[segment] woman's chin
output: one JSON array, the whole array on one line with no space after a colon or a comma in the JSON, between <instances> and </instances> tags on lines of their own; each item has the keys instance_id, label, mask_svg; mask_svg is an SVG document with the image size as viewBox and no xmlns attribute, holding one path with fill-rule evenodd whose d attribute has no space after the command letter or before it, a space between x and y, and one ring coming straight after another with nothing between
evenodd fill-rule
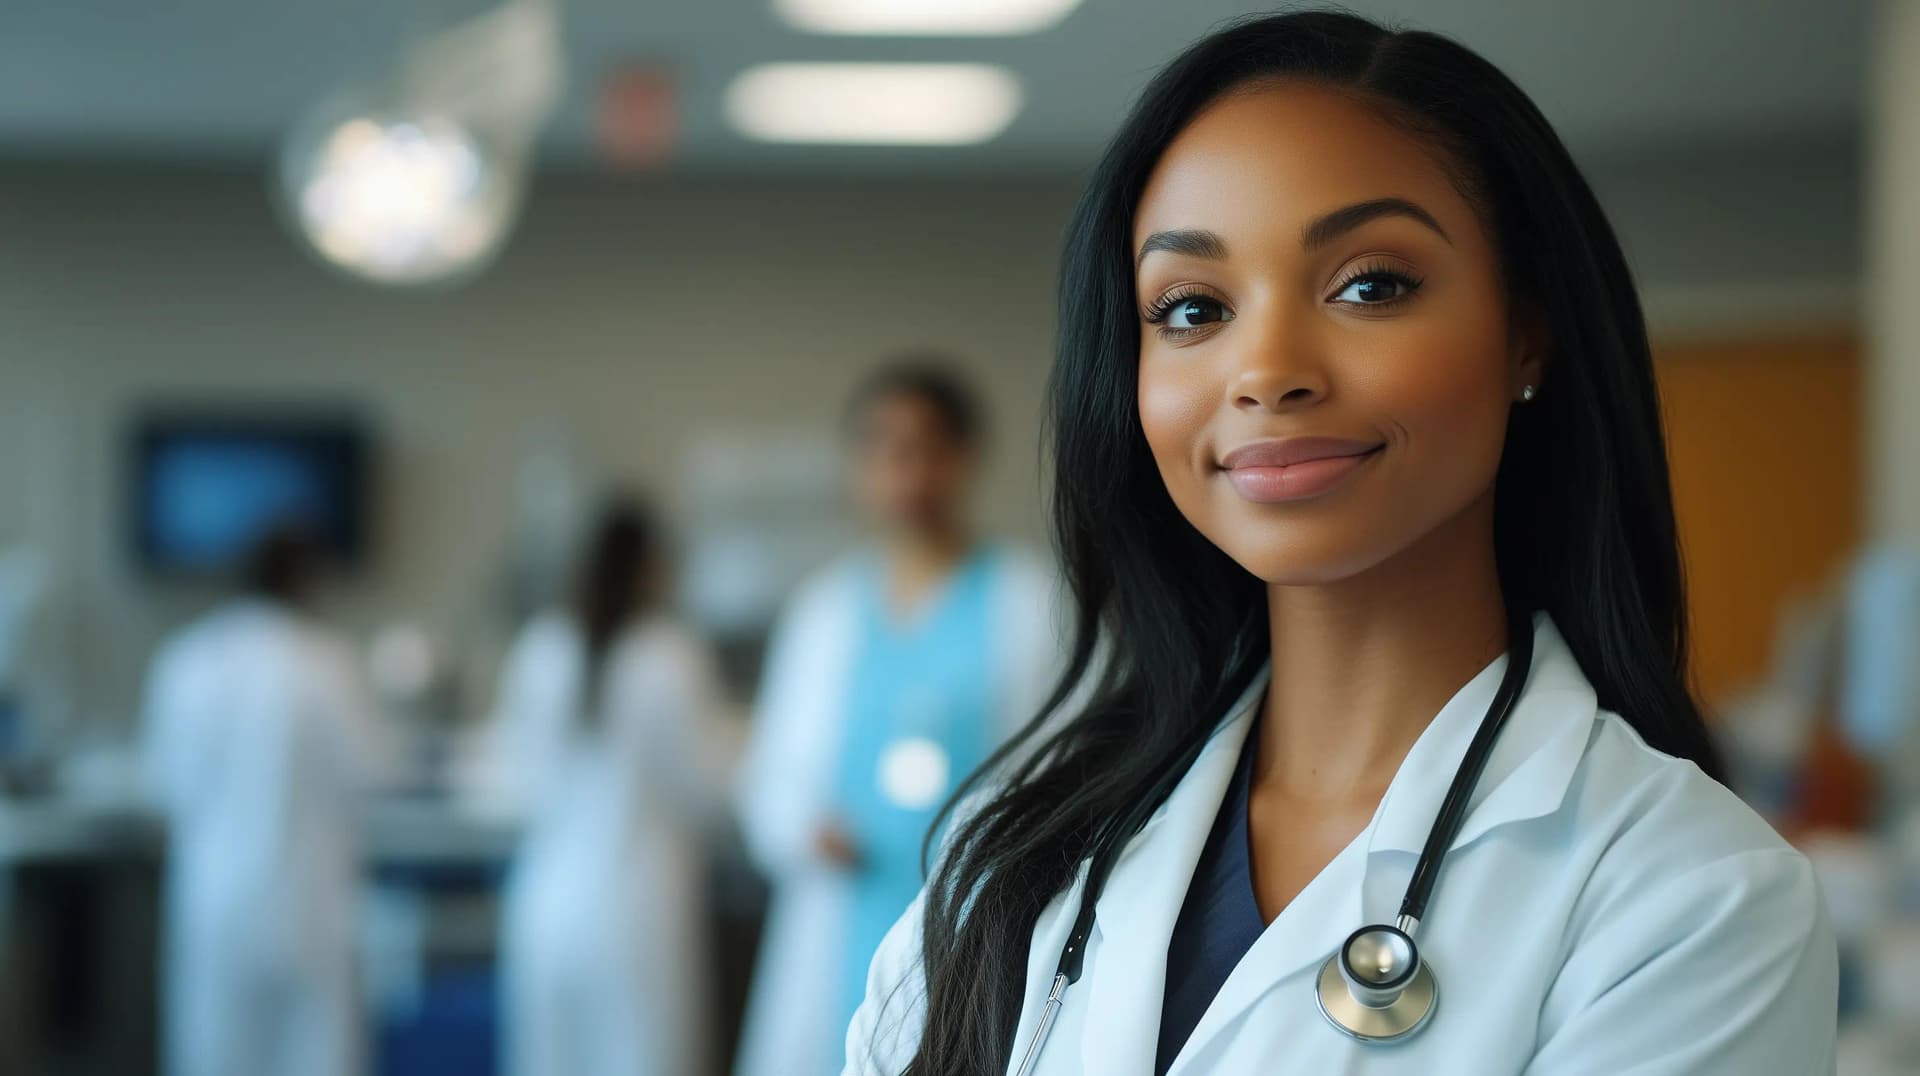
<instances>
[{"instance_id":1,"label":"woman's chin","mask_svg":"<svg viewBox=\"0 0 1920 1076\"><path fill-rule=\"evenodd\" d=\"M1310 587L1335 585L1358 577L1377 565L1384 557L1368 546L1357 542L1306 542L1294 540L1283 543L1265 543L1253 550L1222 545L1244 569L1270 587Z\"/></svg>"}]
</instances>

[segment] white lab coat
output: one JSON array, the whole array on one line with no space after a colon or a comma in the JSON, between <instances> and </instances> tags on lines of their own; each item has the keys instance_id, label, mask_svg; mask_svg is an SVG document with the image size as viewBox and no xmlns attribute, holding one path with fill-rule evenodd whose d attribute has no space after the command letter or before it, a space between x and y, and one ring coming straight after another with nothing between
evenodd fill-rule
<instances>
[{"instance_id":1,"label":"white lab coat","mask_svg":"<svg viewBox=\"0 0 1920 1076\"><path fill-rule=\"evenodd\" d=\"M278 606L252 599L233 602L184 629L161 649L152 666L144 722L144 759L150 784L171 824L163 979L168 1071L177 1076L344 1076L364 1070L361 1012L357 1002L354 959L361 866L357 835L363 794L382 766L372 709L348 646L325 630Z\"/></svg>"},{"instance_id":2,"label":"white lab coat","mask_svg":"<svg viewBox=\"0 0 1920 1076\"><path fill-rule=\"evenodd\" d=\"M1503 656L1455 695L1412 748L1368 827L1286 907L1234 969L1171 1067L1170 1076L1409 1074L1424 1076L1807 1076L1832 1072L1837 1000L1836 949L1809 864L1755 814L1692 764L1652 751L1618 715L1598 709L1592 689L1553 624L1537 620L1535 668L1483 775L1417 937L1440 985L1433 1021L1411 1040L1394 1046L1362 1045L1331 1028L1315 1006L1315 979L1324 960L1359 925L1392 921L1437 808L1507 664ZM1169 936L1265 687L1250 689L1173 794L1122 854L1101 898L1081 980L1071 988L1037 1066L1039 1076L1148 1076L1155 1062ZM849 1031L850 1074L895 1076L909 1056L925 1017L917 907L895 926L873 964L867 998ZM1044 909L1034 930L1013 1065L1032 1036L1086 877Z\"/></svg>"},{"instance_id":3,"label":"white lab coat","mask_svg":"<svg viewBox=\"0 0 1920 1076\"><path fill-rule=\"evenodd\" d=\"M774 883L735 1076L794 1076L830 1072L841 1062L842 1032L838 993L848 892L845 874L815 857L813 838L824 821L847 713L845 696L858 642L863 562L857 555L828 567L798 590L772 635L751 741L736 792L748 848ZM1034 716L1058 674L1064 649L1054 576L1032 557L1001 549L994 564L991 631L1002 682L995 685L995 745Z\"/></svg>"},{"instance_id":4,"label":"white lab coat","mask_svg":"<svg viewBox=\"0 0 1920 1076\"><path fill-rule=\"evenodd\" d=\"M607 654L598 720L590 728L581 717L584 640L569 618L537 617L518 637L503 672L497 733L525 797L529 827L509 880L504 916L503 971L507 1071L515 1076L702 1076L711 1043L703 823L724 817L737 736L713 659L702 642L662 617L636 626L615 640Z\"/></svg>"}]
</instances>

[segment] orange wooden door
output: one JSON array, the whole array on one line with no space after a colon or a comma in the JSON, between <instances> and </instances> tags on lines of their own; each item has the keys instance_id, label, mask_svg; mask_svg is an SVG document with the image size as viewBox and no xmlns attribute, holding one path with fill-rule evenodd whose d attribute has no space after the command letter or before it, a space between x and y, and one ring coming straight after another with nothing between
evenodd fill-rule
<instances>
[{"instance_id":1,"label":"orange wooden door","mask_svg":"<svg viewBox=\"0 0 1920 1076\"><path fill-rule=\"evenodd\" d=\"M1695 686L1710 706L1765 673L1778 613L1786 598L1825 585L1855 548L1862 532L1861 356L1857 339L1831 337L1810 339L1695 341L1655 345L1656 365L1666 417L1676 508L1690 591Z\"/></svg>"}]
</instances>

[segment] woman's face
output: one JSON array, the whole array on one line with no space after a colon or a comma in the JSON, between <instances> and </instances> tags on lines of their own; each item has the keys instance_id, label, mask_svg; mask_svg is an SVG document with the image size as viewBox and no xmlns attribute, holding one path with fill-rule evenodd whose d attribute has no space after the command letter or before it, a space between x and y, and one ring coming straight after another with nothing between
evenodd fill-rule
<instances>
[{"instance_id":1,"label":"woman's face","mask_svg":"<svg viewBox=\"0 0 1920 1076\"><path fill-rule=\"evenodd\" d=\"M1141 325L1137 399L1144 433L1172 500L1199 531L1258 578L1282 585L1327 583L1360 574L1471 511L1489 511L1509 410L1525 385L1538 384L1540 342L1513 328L1494 249L1474 208L1455 187L1436 150L1353 97L1310 84L1284 83L1233 92L1207 108L1174 140L1158 163L1137 208L1133 242Z\"/></svg>"}]
</instances>

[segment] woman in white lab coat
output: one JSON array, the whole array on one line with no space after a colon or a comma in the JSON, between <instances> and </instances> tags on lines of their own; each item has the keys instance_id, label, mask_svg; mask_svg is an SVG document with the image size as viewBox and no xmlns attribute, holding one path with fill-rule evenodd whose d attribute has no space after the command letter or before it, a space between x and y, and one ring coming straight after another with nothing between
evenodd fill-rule
<instances>
[{"instance_id":1,"label":"woman in white lab coat","mask_svg":"<svg viewBox=\"0 0 1920 1076\"><path fill-rule=\"evenodd\" d=\"M702 898L708 822L724 817L733 757L733 726L713 658L704 644L662 612L666 564L657 526L644 509L632 504L610 508L591 537L578 571L571 610L537 618L524 629L506 661L498 701L498 742L529 816L527 833L511 874L504 913L503 974L507 1071L520 1076L697 1076L708 1071L711 1028L707 918Z\"/></svg>"},{"instance_id":2,"label":"woman in white lab coat","mask_svg":"<svg viewBox=\"0 0 1920 1076\"><path fill-rule=\"evenodd\" d=\"M1060 667L1051 576L1027 556L975 539L964 515L978 437L975 406L959 381L937 364L909 360L880 370L860 389L848 411L854 493L875 534L872 545L827 568L795 595L774 633L739 791L744 834L774 887L736 1072L742 1076L821 1076L841 1069L845 1026L864 993L866 967L885 932L920 889L922 843L949 788L1038 710Z\"/></svg>"},{"instance_id":3,"label":"woman in white lab coat","mask_svg":"<svg viewBox=\"0 0 1920 1076\"><path fill-rule=\"evenodd\" d=\"M849 1073L1238 1076L1279 1072L1503 1076L1804 1076L1832 1069L1837 959L1808 863L1715 781L1719 765L1685 683L1684 599L1652 364L1633 285L1611 229L1565 150L1521 90L1458 43L1341 14L1302 12L1238 23L1193 46L1149 85L1098 168L1068 233L1052 403L1056 528L1081 621L1071 676L1087 699L1034 729L971 789L923 898L888 934L848 1041Z\"/></svg>"},{"instance_id":4,"label":"woman in white lab coat","mask_svg":"<svg viewBox=\"0 0 1920 1076\"><path fill-rule=\"evenodd\" d=\"M150 784L170 823L163 989L166 1070L176 1076L347 1076L364 1070L364 1039L354 965L361 866L357 828L366 787L384 769L369 698L348 645L300 611L314 575L314 554L298 531L268 534L249 558L247 593L186 628L164 645L152 664L143 719L143 753Z\"/></svg>"}]
</instances>

